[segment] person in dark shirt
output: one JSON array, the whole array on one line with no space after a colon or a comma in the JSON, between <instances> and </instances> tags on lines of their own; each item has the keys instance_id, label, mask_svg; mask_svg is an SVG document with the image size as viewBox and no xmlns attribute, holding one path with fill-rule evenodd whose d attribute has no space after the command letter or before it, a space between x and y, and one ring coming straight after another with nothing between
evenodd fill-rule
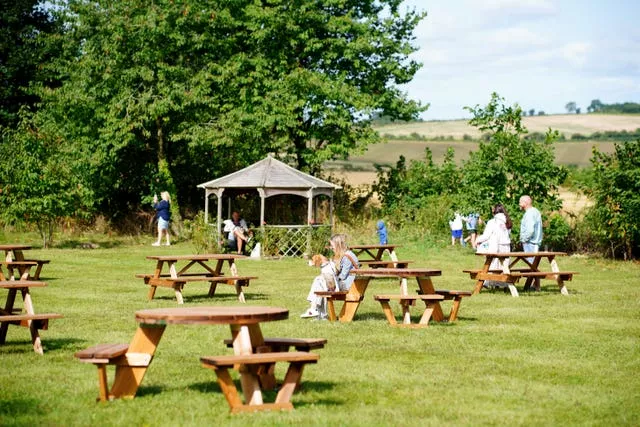
<instances>
[{"instance_id":1,"label":"person in dark shirt","mask_svg":"<svg viewBox=\"0 0 640 427\"><path fill-rule=\"evenodd\" d=\"M152 244L154 246L160 246L162 238L163 232L166 236L166 241L165 245L170 246L169 223L171 214L170 211L170 197L169 193L165 191L160 194L162 199L159 203L158 200L157 195L155 195L153 200L157 218L158 224L158 232L157 241Z\"/></svg>"}]
</instances>

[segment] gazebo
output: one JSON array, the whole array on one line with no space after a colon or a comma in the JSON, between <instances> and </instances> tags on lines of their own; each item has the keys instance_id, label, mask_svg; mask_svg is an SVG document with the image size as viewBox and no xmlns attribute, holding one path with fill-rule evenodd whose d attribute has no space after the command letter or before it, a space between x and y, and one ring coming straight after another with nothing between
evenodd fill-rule
<instances>
[{"instance_id":1,"label":"gazebo","mask_svg":"<svg viewBox=\"0 0 640 427\"><path fill-rule=\"evenodd\" d=\"M280 161L270 155L265 158L245 168L225 176L197 185L205 190L205 222L209 223L209 199L214 193L217 197L217 217L215 225L218 235L222 232L223 196L225 191L232 192L256 190L260 198L260 228L264 231L269 228L286 229L289 236L287 242L294 241L298 244L302 235L306 235L306 248L310 247L310 233L303 233L305 228L314 227L328 227L329 235L333 227L333 191L342 187L304 173ZM267 198L280 195L293 195L307 198L306 224L265 225L265 202ZM329 224L319 225L315 215L314 200L320 196L327 196L329 200ZM282 246L281 251L285 255L301 255L300 250ZM227 216L231 214L231 207L229 202ZM293 246L283 241L283 246Z\"/></svg>"}]
</instances>

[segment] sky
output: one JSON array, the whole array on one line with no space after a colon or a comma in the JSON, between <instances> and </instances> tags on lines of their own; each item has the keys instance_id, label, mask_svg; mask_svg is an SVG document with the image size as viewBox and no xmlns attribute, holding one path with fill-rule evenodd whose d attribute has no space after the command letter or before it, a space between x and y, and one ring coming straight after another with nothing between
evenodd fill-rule
<instances>
[{"instance_id":1,"label":"sky","mask_svg":"<svg viewBox=\"0 0 640 427\"><path fill-rule=\"evenodd\" d=\"M428 13L416 30L414 44L420 49L411 57L423 64L411 83L401 87L412 99L431 104L428 110L420 116L426 120L444 120L470 117L464 106L487 105L492 92L497 92L509 105L518 104L526 111L532 109L550 114L566 113L565 104L573 101L584 113L592 100L598 99L605 104L640 101L640 0L405 0L401 9L414 8Z\"/></svg>"}]
</instances>

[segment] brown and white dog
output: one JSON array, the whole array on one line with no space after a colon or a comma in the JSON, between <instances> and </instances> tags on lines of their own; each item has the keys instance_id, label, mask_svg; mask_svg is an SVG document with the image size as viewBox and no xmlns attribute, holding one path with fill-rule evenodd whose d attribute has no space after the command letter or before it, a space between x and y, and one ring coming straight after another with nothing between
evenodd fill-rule
<instances>
[{"instance_id":1,"label":"brown and white dog","mask_svg":"<svg viewBox=\"0 0 640 427\"><path fill-rule=\"evenodd\" d=\"M320 274L324 279L326 283L328 291L332 291L336 290L335 272L336 272L334 263L322 254L317 254L313 255L309 261L309 266L316 267L320 268Z\"/></svg>"}]
</instances>

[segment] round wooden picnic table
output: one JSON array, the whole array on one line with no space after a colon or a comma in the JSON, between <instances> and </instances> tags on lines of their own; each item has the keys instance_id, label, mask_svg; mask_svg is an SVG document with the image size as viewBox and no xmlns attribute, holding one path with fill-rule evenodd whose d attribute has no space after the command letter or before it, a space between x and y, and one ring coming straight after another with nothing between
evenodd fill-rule
<instances>
[{"instance_id":1,"label":"round wooden picnic table","mask_svg":"<svg viewBox=\"0 0 640 427\"><path fill-rule=\"evenodd\" d=\"M234 306L230 307L182 307L149 309L141 310L134 313L137 323L166 325L167 324L223 324L246 325L256 324L268 321L283 320L288 318L288 309L284 308L261 306Z\"/></svg>"}]
</instances>

